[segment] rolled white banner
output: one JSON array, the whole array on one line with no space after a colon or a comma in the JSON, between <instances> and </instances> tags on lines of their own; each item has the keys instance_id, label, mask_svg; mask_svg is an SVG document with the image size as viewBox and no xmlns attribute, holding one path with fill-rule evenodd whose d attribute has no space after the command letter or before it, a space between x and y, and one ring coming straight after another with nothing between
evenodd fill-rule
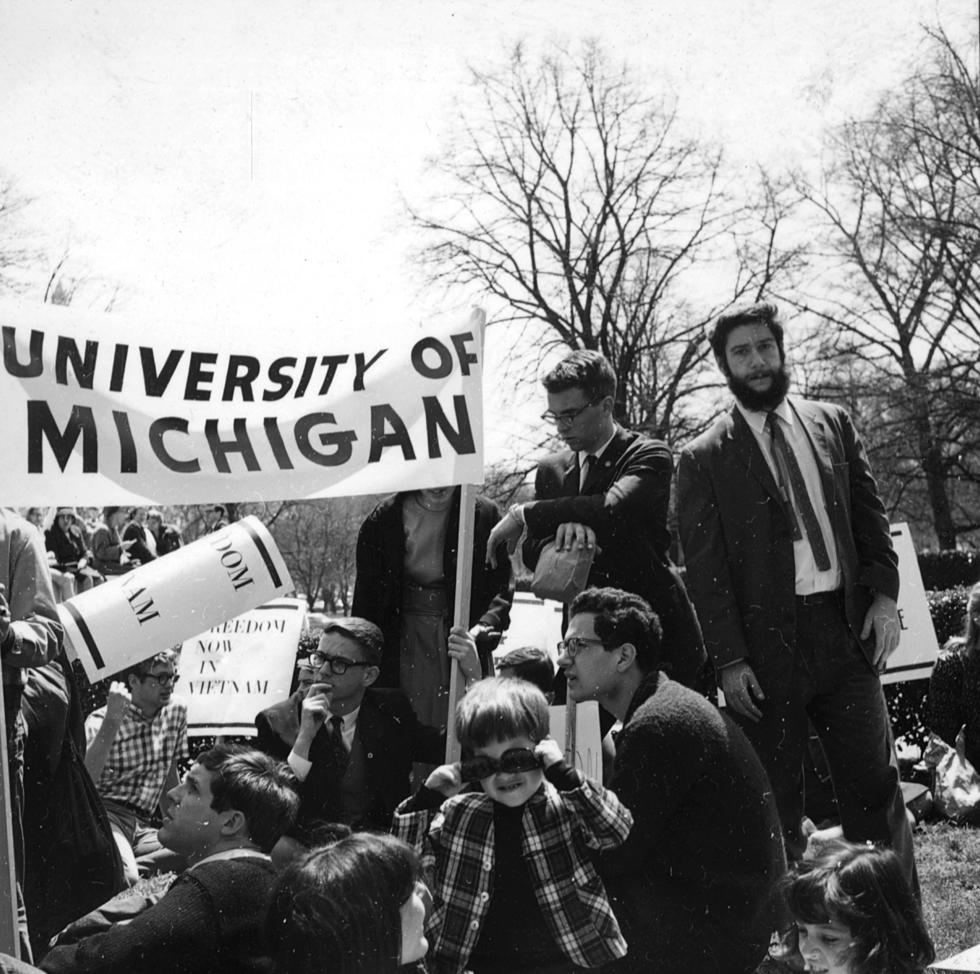
<instances>
[{"instance_id":1,"label":"rolled white banner","mask_svg":"<svg viewBox=\"0 0 980 974\"><path fill-rule=\"evenodd\" d=\"M266 527L255 517L249 516L112 580L57 606L66 634L90 681L100 680L290 591L294 588L285 563Z\"/></svg>"}]
</instances>

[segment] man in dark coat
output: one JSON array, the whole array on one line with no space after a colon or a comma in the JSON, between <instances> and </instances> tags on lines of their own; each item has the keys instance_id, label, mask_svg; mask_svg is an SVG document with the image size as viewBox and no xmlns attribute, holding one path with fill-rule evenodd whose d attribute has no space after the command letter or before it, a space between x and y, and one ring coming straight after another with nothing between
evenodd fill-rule
<instances>
[{"instance_id":1,"label":"man in dark coat","mask_svg":"<svg viewBox=\"0 0 980 974\"><path fill-rule=\"evenodd\" d=\"M373 689L382 650L382 636L379 628L366 620L352 617L334 620L326 626L312 661L317 668L316 680L303 701L299 732L287 759L301 781L301 804L297 824L301 830L319 821L340 822L361 829L389 830L396 805L408 795L413 761L440 763L445 755L445 730L421 725L404 694L395 689Z\"/></svg>"},{"instance_id":2,"label":"man in dark coat","mask_svg":"<svg viewBox=\"0 0 980 974\"><path fill-rule=\"evenodd\" d=\"M669 679L661 670L661 634L658 620L644 599L616 588L587 589L573 600L559 664L566 675L569 696L576 701L595 699L624 723L616 741L616 756L609 787L632 812L635 824L621 848L600 855L599 869L629 946L628 956L609 967L610 972L635 974L751 974L765 957L775 921L771 908L771 888L785 868L777 811L763 767L744 735L728 717L701 695Z\"/></svg>"},{"instance_id":3,"label":"man in dark coat","mask_svg":"<svg viewBox=\"0 0 980 974\"><path fill-rule=\"evenodd\" d=\"M891 729L878 674L898 642L898 565L885 512L863 446L848 414L838 406L789 397L782 328L775 305L761 302L719 317L710 339L717 363L737 399L733 407L680 455L678 488L678 518L689 583L726 702L758 752L773 784L790 859L802 857L803 761L811 721L827 757L846 838L890 844L902 859L910 883L916 884L912 839L902 797Z\"/></svg>"},{"instance_id":4,"label":"man in dark coat","mask_svg":"<svg viewBox=\"0 0 980 974\"><path fill-rule=\"evenodd\" d=\"M571 353L543 378L549 409L542 417L553 424L569 449L542 459L537 470L534 501L513 507L490 535L486 556L494 564L496 546L505 540L512 551L526 524L527 537L522 552L525 565L533 570L543 547L553 539L559 547L576 545L595 546L596 554L588 580L589 586L615 586L646 598L660 617L665 633L665 666L676 681L703 691L705 687L706 655L698 622L682 581L669 556L670 535L667 526L672 470L671 453L663 442L620 427L613 419L616 379L609 362L598 352L582 350Z\"/></svg>"}]
</instances>

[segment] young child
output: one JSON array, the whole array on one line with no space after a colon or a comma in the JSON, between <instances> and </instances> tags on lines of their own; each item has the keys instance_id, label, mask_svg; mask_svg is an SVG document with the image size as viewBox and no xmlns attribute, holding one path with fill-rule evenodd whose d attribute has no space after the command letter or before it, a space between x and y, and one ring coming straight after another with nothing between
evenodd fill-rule
<instances>
[{"instance_id":1,"label":"young child","mask_svg":"<svg viewBox=\"0 0 980 974\"><path fill-rule=\"evenodd\" d=\"M786 884L786 904L797 925L798 951L808 970L831 974L920 974L936 958L917 902L904 875L900 861L893 851L839 841L828 842L815 859L802 860Z\"/></svg>"},{"instance_id":2,"label":"young child","mask_svg":"<svg viewBox=\"0 0 980 974\"><path fill-rule=\"evenodd\" d=\"M426 931L431 947L426 961L431 974L457 974L467 969L477 974L555 974L599 967L625 955L627 947L590 854L621 845L628 836L633 817L614 795L565 764L559 745L549 738L548 704L538 687L521 679L488 678L473 685L456 707L456 732L465 757L460 764L444 765L432 772L419 792L398 806L393 831L421 851L434 900Z\"/></svg>"}]
</instances>

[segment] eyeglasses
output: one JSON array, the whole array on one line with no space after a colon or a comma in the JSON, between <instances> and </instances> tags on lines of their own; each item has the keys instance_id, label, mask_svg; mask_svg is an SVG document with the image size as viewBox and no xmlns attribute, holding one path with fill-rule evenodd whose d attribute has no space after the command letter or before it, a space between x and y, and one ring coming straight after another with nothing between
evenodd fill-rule
<instances>
[{"instance_id":1,"label":"eyeglasses","mask_svg":"<svg viewBox=\"0 0 980 974\"><path fill-rule=\"evenodd\" d=\"M542 767L540 758L529 748L509 748L497 759L484 755L464 759L460 766L461 777L463 781L472 781L481 780L497 773L514 773L538 770Z\"/></svg>"},{"instance_id":2,"label":"eyeglasses","mask_svg":"<svg viewBox=\"0 0 980 974\"><path fill-rule=\"evenodd\" d=\"M544 421L551 423L560 428L571 426L574 422L585 410L601 401L601 397L591 400L578 409L568 410L560 413L556 413L549 410L542 414L540 418Z\"/></svg>"},{"instance_id":3,"label":"eyeglasses","mask_svg":"<svg viewBox=\"0 0 980 974\"><path fill-rule=\"evenodd\" d=\"M162 688L172 687L178 682L180 678L178 674L150 674L146 674L141 677L142 681L154 680L158 686Z\"/></svg>"},{"instance_id":4,"label":"eyeglasses","mask_svg":"<svg viewBox=\"0 0 980 974\"><path fill-rule=\"evenodd\" d=\"M309 658L309 662L317 669L328 666L332 675L343 676L350 667L366 667L375 665L369 662L353 660L343 656L328 656L315 651Z\"/></svg>"},{"instance_id":5,"label":"eyeglasses","mask_svg":"<svg viewBox=\"0 0 980 974\"><path fill-rule=\"evenodd\" d=\"M575 658L581 650L591 644L604 646L606 645L602 640L595 638L575 637L571 637L557 643L557 649L560 655L566 655L570 658Z\"/></svg>"}]
</instances>

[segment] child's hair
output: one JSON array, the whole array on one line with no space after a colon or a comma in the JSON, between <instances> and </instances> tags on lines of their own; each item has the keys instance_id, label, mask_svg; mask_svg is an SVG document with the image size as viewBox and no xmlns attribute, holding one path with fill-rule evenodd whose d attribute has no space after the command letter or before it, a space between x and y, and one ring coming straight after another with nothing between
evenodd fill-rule
<instances>
[{"instance_id":1,"label":"child's hair","mask_svg":"<svg viewBox=\"0 0 980 974\"><path fill-rule=\"evenodd\" d=\"M547 699L538 687L524 679L493 677L481 680L472 686L461 699L456 709L456 733L462 749L469 752L493 742L525 735L537 743L549 734L549 716Z\"/></svg>"},{"instance_id":2,"label":"child's hair","mask_svg":"<svg viewBox=\"0 0 980 974\"><path fill-rule=\"evenodd\" d=\"M333 974L396 974L401 956L401 908L413 893L420 874L419 860L413 848L393 836L361 832L312 850L285 868L275 884L266 917L266 936L272 951L276 974L318 974L329 970Z\"/></svg>"},{"instance_id":3,"label":"child's hair","mask_svg":"<svg viewBox=\"0 0 980 974\"><path fill-rule=\"evenodd\" d=\"M785 898L789 911L799 923L824 924L836 920L849 928L853 939L844 958L853 974L912 974L923 971L935 958L935 952L924 923L919 905L905 876L900 860L892 850L837 841L828 844L818 856L800 862L785 882Z\"/></svg>"},{"instance_id":4,"label":"child's hair","mask_svg":"<svg viewBox=\"0 0 980 974\"><path fill-rule=\"evenodd\" d=\"M534 646L525 646L512 650L496 661L497 669L500 676L513 677L526 680L537 686L546 696L553 691L555 672L554 664L546 651ZM504 669L510 670L508 674L499 673Z\"/></svg>"}]
</instances>

